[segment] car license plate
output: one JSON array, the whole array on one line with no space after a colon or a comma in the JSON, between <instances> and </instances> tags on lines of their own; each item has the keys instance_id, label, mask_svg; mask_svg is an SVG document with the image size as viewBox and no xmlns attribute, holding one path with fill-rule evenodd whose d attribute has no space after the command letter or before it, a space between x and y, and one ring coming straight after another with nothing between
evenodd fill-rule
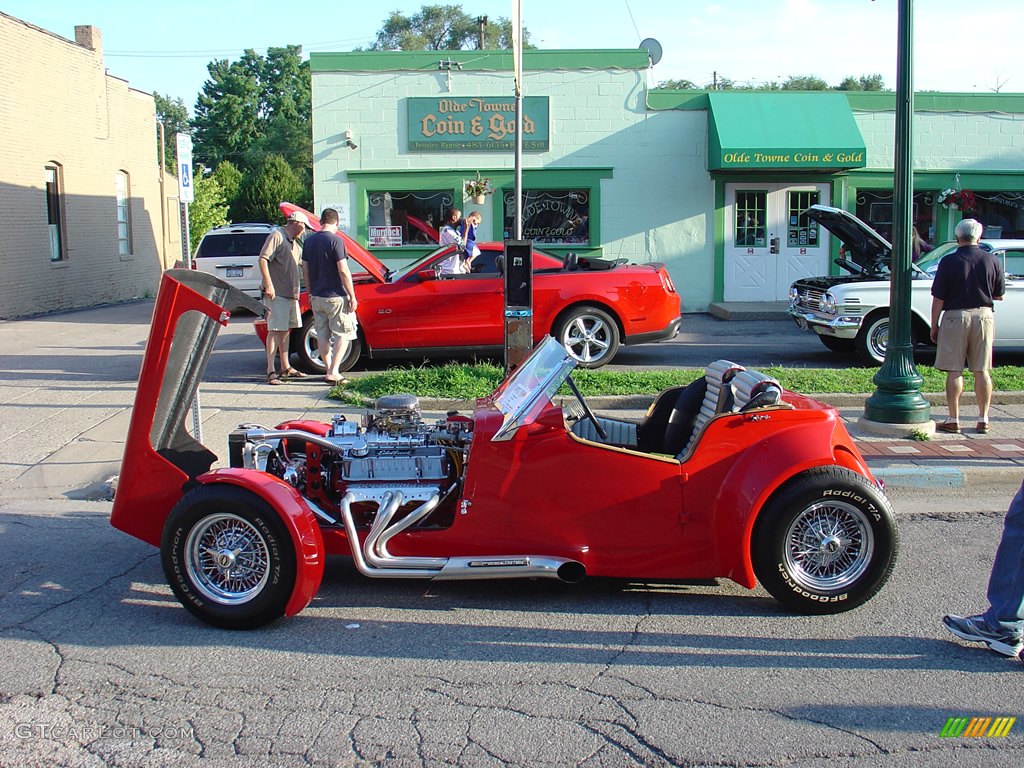
<instances>
[{"instance_id":1,"label":"car license plate","mask_svg":"<svg viewBox=\"0 0 1024 768\"><path fill-rule=\"evenodd\" d=\"M808 325L807 321L804 317L800 316L796 316L794 319L798 327L803 330L808 330Z\"/></svg>"},{"instance_id":2,"label":"car license plate","mask_svg":"<svg viewBox=\"0 0 1024 768\"><path fill-rule=\"evenodd\" d=\"M226 278L239 278L243 276L243 267L239 266L234 267L226 267Z\"/></svg>"}]
</instances>

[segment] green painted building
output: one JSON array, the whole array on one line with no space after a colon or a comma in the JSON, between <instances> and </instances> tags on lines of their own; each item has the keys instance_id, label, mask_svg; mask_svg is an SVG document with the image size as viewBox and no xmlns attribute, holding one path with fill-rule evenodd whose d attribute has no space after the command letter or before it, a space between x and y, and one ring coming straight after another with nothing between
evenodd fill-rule
<instances>
[{"instance_id":1,"label":"green painted building","mask_svg":"<svg viewBox=\"0 0 1024 768\"><path fill-rule=\"evenodd\" d=\"M793 279L830 272L839 245L801 213L816 201L847 208L886 234L891 222L895 108L894 93L669 91L648 88L651 72L646 50L524 51L523 234L546 251L665 263L682 295L684 311L706 311L714 301L783 301ZM514 215L513 176L514 103L511 53L494 51L312 53L314 189L317 208L337 207L344 228L390 264L401 265L431 250L428 233L449 206L483 213L482 239L502 240L510 231ZM977 205L971 214L986 224L988 236L1024 237L1024 94L919 94L915 98L915 224L932 243L947 240L963 212L941 204L944 189L971 189ZM465 180L488 179L494 192L477 202L463 196Z\"/></svg>"}]
</instances>

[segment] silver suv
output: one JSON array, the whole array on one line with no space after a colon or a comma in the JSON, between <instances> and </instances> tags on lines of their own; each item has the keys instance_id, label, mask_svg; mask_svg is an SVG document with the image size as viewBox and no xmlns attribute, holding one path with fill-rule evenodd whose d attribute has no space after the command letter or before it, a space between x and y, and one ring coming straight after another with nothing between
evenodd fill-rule
<instances>
[{"instance_id":1,"label":"silver suv","mask_svg":"<svg viewBox=\"0 0 1024 768\"><path fill-rule=\"evenodd\" d=\"M253 297L260 298L262 278L257 263L258 257L263 245L275 225L267 223L241 223L226 225L212 229L203 236L196 250L192 268L211 274L238 288Z\"/></svg>"}]
</instances>

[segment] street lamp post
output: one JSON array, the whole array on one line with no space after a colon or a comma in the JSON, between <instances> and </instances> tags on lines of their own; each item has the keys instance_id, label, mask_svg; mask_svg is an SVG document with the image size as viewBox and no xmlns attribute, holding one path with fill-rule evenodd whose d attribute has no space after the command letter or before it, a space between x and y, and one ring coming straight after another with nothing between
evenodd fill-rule
<instances>
[{"instance_id":1,"label":"street lamp post","mask_svg":"<svg viewBox=\"0 0 1024 768\"><path fill-rule=\"evenodd\" d=\"M866 400L864 416L866 420L883 424L922 424L930 422L930 405L919 392L923 381L914 364L911 337L911 304L912 257L911 236L913 224L913 128L914 105L912 58L913 19L912 0L898 0L898 36L894 173L893 245L891 269L889 335L885 359L873 381L878 389Z\"/></svg>"}]
</instances>

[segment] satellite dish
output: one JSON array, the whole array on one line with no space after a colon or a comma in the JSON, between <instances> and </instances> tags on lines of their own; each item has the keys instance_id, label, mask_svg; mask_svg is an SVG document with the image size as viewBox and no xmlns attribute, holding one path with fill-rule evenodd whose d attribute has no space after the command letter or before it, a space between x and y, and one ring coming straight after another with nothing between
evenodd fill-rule
<instances>
[{"instance_id":1,"label":"satellite dish","mask_svg":"<svg viewBox=\"0 0 1024 768\"><path fill-rule=\"evenodd\" d=\"M652 66L658 64L662 58L663 52L661 44L655 38L645 38L640 44L639 49L645 49L648 51Z\"/></svg>"}]
</instances>

